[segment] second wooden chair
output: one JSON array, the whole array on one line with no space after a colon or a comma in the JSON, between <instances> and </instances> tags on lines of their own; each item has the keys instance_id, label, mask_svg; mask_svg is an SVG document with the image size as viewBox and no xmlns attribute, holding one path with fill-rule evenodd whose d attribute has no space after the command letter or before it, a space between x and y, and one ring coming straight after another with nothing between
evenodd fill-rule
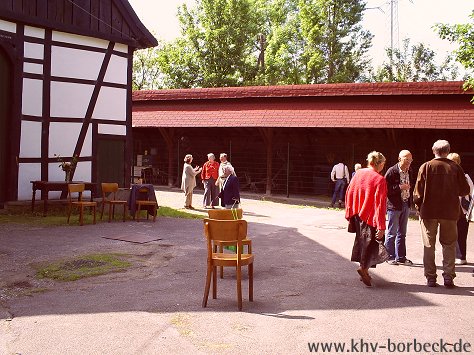
<instances>
[{"instance_id":1,"label":"second wooden chair","mask_svg":"<svg viewBox=\"0 0 474 355\"><path fill-rule=\"evenodd\" d=\"M96 224L96 210L97 202L91 201L82 201L82 194L85 188L85 184L81 183L77 184L68 184L68 219L67 221L69 225L71 212L73 207L79 207L80 211L79 221L81 226L83 225L83 215L84 207L90 207L93 212L93 224ZM73 194L78 193L77 201L73 200Z\"/></svg>"},{"instance_id":2,"label":"second wooden chair","mask_svg":"<svg viewBox=\"0 0 474 355\"><path fill-rule=\"evenodd\" d=\"M104 212L105 205L109 205L108 212L108 222L110 223L114 216L115 210L115 206L119 205L123 205L123 222L125 222L128 202L125 200L116 200L116 194L118 190L118 183L101 183L102 196L102 200L101 219L102 220Z\"/></svg>"}]
</instances>

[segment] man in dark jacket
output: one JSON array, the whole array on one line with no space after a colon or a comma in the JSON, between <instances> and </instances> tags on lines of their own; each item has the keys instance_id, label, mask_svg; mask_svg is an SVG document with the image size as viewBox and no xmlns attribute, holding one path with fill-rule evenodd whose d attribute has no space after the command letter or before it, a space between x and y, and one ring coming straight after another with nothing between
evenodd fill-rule
<instances>
[{"instance_id":1,"label":"man in dark jacket","mask_svg":"<svg viewBox=\"0 0 474 355\"><path fill-rule=\"evenodd\" d=\"M455 257L457 238L457 221L461 212L460 207L459 197L469 194L470 189L462 168L455 162L447 159L450 149L450 143L444 140L437 140L432 147L435 158L425 163L420 167L413 196L415 205L420 215L420 220L424 249L423 261L424 267L424 273L429 287L436 287L436 279L435 248L437 232L439 227L439 241L442 246L443 260L443 271L444 285L448 288L454 287L453 279L455 275Z\"/></svg>"},{"instance_id":2,"label":"man in dark jacket","mask_svg":"<svg viewBox=\"0 0 474 355\"><path fill-rule=\"evenodd\" d=\"M233 174L235 169L230 165L224 166L224 174L223 174L225 178L222 189L219 195L221 199L221 206L228 209L235 208L239 208L240 200L240 190L238 178Z\"/></svg>"},{"instance_id":3,"label":"man in dark jacket","mask_svg":"<svg viewBox=\"0 0 474 355\"><path fill-rule=\"evenodd\" d=\"M385 246L391 258L386 262L392 265L413 265L412 261L406 258L406 236L409 213L412 200L411 187L414 181L410 167L413 160L410 151L406 150L402 150L399 154L398 163L388 169L385 175L387 186L387 204L388 226L386 234Z\"/></svg>"}]
</instances>

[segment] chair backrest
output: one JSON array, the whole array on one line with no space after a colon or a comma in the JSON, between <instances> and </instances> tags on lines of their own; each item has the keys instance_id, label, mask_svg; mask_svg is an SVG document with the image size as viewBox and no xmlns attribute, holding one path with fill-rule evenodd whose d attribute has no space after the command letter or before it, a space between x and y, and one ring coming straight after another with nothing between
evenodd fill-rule
<instances>
[{"instance_id":1,"label":"chair backrest","mask_svg":"<svg viewBox=\"0 0 474 355\"><path fill-rule=\"evenodd\" d=\"M81 183L77 184L68 184L68 200L71 201L72 199L72 194L74 193L78 193L78 201L82 201L82 193L84 192L85 188L85 184Z\"/></svg>"},{"instance_id":2,"label":"chair backrest","mask_svg":"<svg viewBox=\"0 0 474 355\"><path fill-rule=\"evenodd\" d=\"M108 194L112 193L113 195L112 199L115 200L115 196L117 191L118 191L118 183L101 183L102 196L103 200L106 200L107 199L106 194Z\"/></svg>"},{"instance_id":3,"label":"chair backrest","mask_svg":"<svg viewBox=\"0 0 474 355\"><path fill-rule=\"evenodd\" d=\"M220 220L205 218L204 221L204 231L206 238L210 241L241 241L246 238L247 232L247 221L241 219L239 220Z\"/></svg>"},{"instance_id":4,"label":"chair backrest","mask_svg":"<svg viewBox=\"0 0 474 355\"><path fill-rule=\"evenodd\" d=\"M150 191L148 187L146 186L141 186L136 192L136 200L149 201L150 199Z\"/></svg>"},{"instance_id":5,"label":"chair backrest","mask_svg":"<svg viewBox=\"0 0 474 355\"><path fill-rule=\"evenodd\" d=\"M210 219L223 220L232 220L236 219L235 216L237 216L237 219L242 219L243 215L243 210L240 208L236 209L214 209L208 210L208 215Z\"/></svg>"}]
</instances>

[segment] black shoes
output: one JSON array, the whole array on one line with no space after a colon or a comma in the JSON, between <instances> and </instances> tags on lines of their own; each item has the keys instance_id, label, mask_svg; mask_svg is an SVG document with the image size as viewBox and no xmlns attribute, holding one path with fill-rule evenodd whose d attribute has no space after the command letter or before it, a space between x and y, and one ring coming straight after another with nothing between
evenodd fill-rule
<instances>
[{"instance_id":1,"label":"black shoes","mask_svg":"<svg viewBox=\"0 0 474 355\"><path fill-rule=\"evenodd\" d=\"M444 286L447 288L454 288L455 286L452 278L445 278L444 281Z\"/></svg>"},{"instance_id":2,"label":"black shoes","mask_svg":"<svg viewBox=\"0 0 474 355\"><path fill-rule=\"evenodd\" d=\"M427 279L427 286L430 287L435 287L437 286L436 279Z\"/></svg>"}]
</instances>

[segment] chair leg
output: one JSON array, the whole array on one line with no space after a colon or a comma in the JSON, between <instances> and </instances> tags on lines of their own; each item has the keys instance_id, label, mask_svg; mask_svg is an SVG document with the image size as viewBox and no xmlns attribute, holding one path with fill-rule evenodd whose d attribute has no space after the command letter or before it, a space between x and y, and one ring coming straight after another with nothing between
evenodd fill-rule
<instances>
[{"instance_id":1,"label":"chair leg","mask_svg":"<svg viewBox=\"0 0 474 355\"><path fill-rule=\"evenodd\" d=\"M83 211L84 207L82 204L80 207L80 216L79 218L81 227L83 224Z\"/></svg>"},{"instance_id":2,"label":"chair leg","mask_svg":"<svg viewBox=\"0 0 474 355\"><path fill-rule=\"evenodd\" d=\"M111 221L111 217L113 216L112 203L109 203L108 219L109 224ZM112 211L112 215L111 213Z\"/></svg>"},{"instance_id":3,"label":"chair leg","mask_svg":"<svg viewBox=\"0 0 474 355\"><path fill-rule=\"evenodd\" d=\"M123 222L125 222L127 207L127 205L125 204L123 204Z\"/></svg>"},{"instance_id":4,"label":"chair leg","mask_svg":"<svg viewBox=\"0 0 474 355\"><path fill-rule=\"evenodd\" d=\"M224 277L224 267L222 266L220 266L220 278L223 279ZM219 253L223 253L223 247L221 243L219 246Z\"/></svg>"},{"instance_id":5,"label":"chair leg","mask_svg":"<svg viewBox=\"0 0 474 355\"><path fill-rule=\"evenodd\" d=\"M213 271L212 269L213 277L213 299L216 299L217 297L217 267L215 266L213 266Z\"/></svg>"},{"instance_id":6,"label":"chair leg","mask_svg":"<svg viewBox=\"0 0 474 355\"><path fill-rule=\"evenodd\" d=\"M102 203L101 210L101 215L100 219L102 220L104 212L105 204L106 204L104 200Z\"/></svg>"},{"instance_id":7,"label":"chair leg","mask_svg":"<svg viewBox=\"0 0 474 355\"><path fill-rule=\"evenodd\" d=\"M96 206L92 206L91 210L93 210L93 224L96 224Z\"/></svg>"},{"instance_id":8,"label":"chair leg","mask_svg":"<svg viewBox=\"0 0 474 355\"><path fill-rule=\"evenodd\" d=\"M240 264L237 268L237 289L238 307L239 311L243 310L242 309L242 296L241 277L241 269Z\"/></svg>"},{"instance_id":9,"label":"chair leg","mask_svg":"<svg viewBox=\"0 0 474 355\"><path fill-rule=\"evenodd\" d=\"M207 305L208 298L209 294L211 279L212 273L212 269L211 265L208 265L207 270L205 287L203 299L202 303L202 307L205 308Z\"/></svg>"},{"instance_id":10,"label":"chair leg","mask_svg":"<svg viewBox=\"0 0 474 355\"><path fill-rule=\"evenodd\" d=\"M157 208L158 207L154 206L154 209L153 222L157 221L156 220L157 212Z\"/></svg>"},{"instance_id":11,"label":"chair leg","mask_svg":"<svg viewBox=\"0 0 474 355\"><path fill-rule=\"evenodd\" d=\"M136 221L139 222L139 215L141 208L141 204L138 204L137 207L135 217Z\"/></svg>"},{"instance_id":12,"label":"chair leg","mask_svg":"<svg viewBox=\"0 0 474 355\"><path fill-rule=\"evenodd\" d=\"M70 219L70 217L72 209L72 205L71 204L68 208L68 217L67 222L69 225Z\"/></svg>"},{"instance_id":13,"label":"chair leg","mask_svg":"<svg viewBox=\"0 0 474 355\"><path fill-rule=\"evenodd\" d=\"M253 263L252 263L248 265L249 283L249 301L252 302L253 302Z\"/></svg>"}]
</instances>

